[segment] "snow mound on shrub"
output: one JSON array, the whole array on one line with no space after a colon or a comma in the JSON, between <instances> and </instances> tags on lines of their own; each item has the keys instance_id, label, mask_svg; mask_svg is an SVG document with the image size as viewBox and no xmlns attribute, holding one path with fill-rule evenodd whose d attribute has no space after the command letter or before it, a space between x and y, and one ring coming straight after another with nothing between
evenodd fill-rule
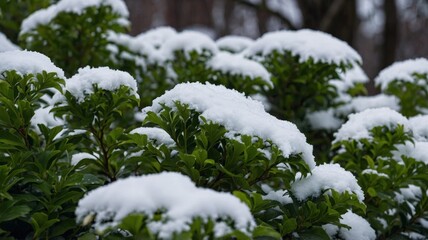
<instances>
[{"instance_id":1,"label":"snow mound on shrub","mask_svg":"<svg viewBox=\"0 0 428 240\"><path fill-rule=\"evenodd\" d=\"M361 112L349 115L349 120L344 124L341 127L335 135L335 139L334 142L345 140L356 139L354 140L363 139L371 139L372 137L370 131L372 129L379 126L384 126L391 130L396 128L398 124L399 125L403 125L406 131L410 131L409 127L409 123L407 119L399 113L389 108L375 108L371 109L367 109Z\"/></svg>"},{"instance_id":2,"label":"snow mound on shrub","mask_svg":"<svg viewBox=\"0 0 428 240\"><path fill-rule=\"evenodd\" d=\"M216 224L220 224L229 219L233 221L234 228L248 234L255 225L253 218L248 207L232 194L219 192L209 189L197 188L193 182L186 176L177 173L167 172L163 173L122 179L89 192L84 198L79 201L76 213L78 222L82 222L87 215L96 214L94 228L101 231L109 227L119 224L121 220L131 213L143 213L147 216L151 216L159 210L163 210L163 221L152 222L148 225L151 231L163 238L170 239L174 232L180 232L188 229L188 224L191 223L193 218L200 217L205 220L212 219ZM220 235L224 234L224 230L232 231L232 229L226 229L219 227L216 235ZM222 222L216 222L220 217Z\"/></svg>"},{"instance_id":3,"label":"snow mound on shrub","mask_svg":"<svg viewBox=\"0 0 428 240\"><path fill-rule=\"evenodd\" d=\"M34 128L38 129L37 124L42 124L50 128L57 126L60 126L64 125L64 121L61 119L54 116L54 114L50 112L52 110L53 106L48 106L44 108L39 108L35 111L33 116L31 120L31 124Z\"/></svg>"},{"instance_id":4,"label":"snow mound on shrub","mask_svg":"<svg viewBox=\"0 0 428 240\"><path fill-rule=\"evenodd\" d=\"M11 42L4 34L0 32L0 52L10 51L15 50L19 50L20 48Z\"/></svg>"},{"instance_id":5,"label":"snow mound on shrub","mask_svg":"<svg viewBox=\"0 0 428 240\"><path fill-rule=\"evenodd\" d=\"M358 65L353 65L352 68L343 73L344 72L340 73L339 79L335 79L330 81L330 84L336 87L337 90L340 96L344 94L347 95L347 91L352 88L358 83L363 84L368 82L369 80L368 76L365 73L362 68Z\"/></svg>"},{"instance_id":6,"label":"snow mound on shrub","mask_svg":"<svg viewBox=\"0 0 428 240\"><path fill-rule=\"evenodd\" d=\"M216 44L220 50L231 51L235 53L237 53L241 52L245 49L252 45L254 42L254 40L250 38L241 36L236 36L230 35L217 39Z\"/></svg>"},{"instance_id":7,"label":"snow mound on shrub","mask_svg":"<svg viewBox=\"0 0 428 240\"><path fill-rule=\"evenodd\" d=\"M420 116L411 117L409 120L410 126L413 132L415 139L419 141L428 141L428 115L418 115Z\"/></svg>"},{"instance_id":8,"label":"snow mound on shrub","mask_svg":"<svg viewBox=\"0 0 428 240\"><path fill-rule=\"evenodd\" d=\"M413 143L408 141L404 144L394 146L398 149L392 152L394 157L397 161L401 161L401 157L402 155L413 158L418 161L425 162L423 163L428 164L428 142L420 142L416 141Z\"/></svg>"},{"instance_id":9,"label":"snow mound on shrub","mask_svg":"<svg viewBox=\"0 0 428 240\"><path fill-rule=\"evenodd\" d=\"M136 40L143 43L152 45L152 46L156 48L160 48L168 39L172 38L177 34L176 30L170 27L167 27L163 26L165 27L160 27L152 29L146 32L140 34L136 36Z\"/></svg>"},{"instance_id":10,"label":"snow mound on shrub","mask_svg":"<svg viewBox=\"0 0 428 240\"><path fill-rule=\"evenodd\" d=\"M306 138L293 123L278 119L265 112L263 105L258 101L254 100L235 90L231 90L224 87L210 84L192 83L183 83L175 86L172 90L168 91L163 95L155 99L152 106L143 109L143 114L150 111L157 113L161 112L164 104L169 107L175 109L174 103L178 101L201 113L201 115L208 120L222 125L228 130L231 137L235 134L241 134L255 136L259 137L265 140L270 140L280 148L285 158L295 154L302 154L303 158L311 169L315 166L314 157L312 153L313 147L306 142Z\"/></svg>"},{"instance_id":11,"label":"snow mound on shrub","mask_svg":"<svg viewBox=\"0 0 428 240\"><path fill-rule=\"evenodd\" d=\"M355 97L348 103L338 108L337 111L340 114L345 115L349 114L353 112L360 112L372 108L380 108L384 107L389 108L393 110L398 111L401 109L398 98L394 96L382 94L379 94L374 96L359 96Z\"/></svg>"},{"instance_id":12,"label":"snow mound on shrub","mask_svg":"<svg viewBox=\"0 0 428 240\"><path fill-rule=\"evenodd\" d=\"M324 164L315 167L311 172L311 174L304 178L296 180L292 185L292 191L296 198L302 201L310 197L316 197L320 195L324 190L332 189L340 193L347 192L356 194L361 203L364 199L364 194L361 188L358 184L355 176L351 173L342 168L339 164Z\"/></svg>"},{"instance_id":13,"label":"snow mound on shrub","mask_svg":"<svg viewBox=\"0 0 428 240\"><path fill-rule=\"evenodd\" d=\"M154 140L158 143L160 144L164 144L169 146L171 145L175 145L174 141L166 131L160 128L148 127L141 127L134 129L129 133L132 134L136 134L145 135L150 139Z\"/></svg>"},{"instance_id":14,"label":"snow mound on shrub","mask_svg":"<svg viewBox=\"0 0 428 240\"><path fill-rule=\"evenodd\" d=\"M376 85L381 87L382 90L385 90L391 82L395 80L400 81L411 82L415 82L417 85L416 78L413 76L415 73L420 74L428 74L428 60L424 58L420 58L416 59L413 59L397 62L386 68L382 70L379 74L375 79ZM426 84L424 81L422 84Z\"/></svg>"},{"instance_id":15,"label":"snow mound on shrub","mask_svg":"<svg viewBox=\"0 0 428 240\"><path fill-rule=\"evenodd\" d=\"M264 34L261 38L257 39L254 43L243 52L245 56L250 56L260 55L265 56L270 54L274 51L282 52L283 51L289 51L294 55L300 56L299 60L302 62L312 59L316 62L320 62L332 64L349 63L361 63L362 60L359 54L345 42L338 39L326 33L306 29L295 31L278 31Z\"/></svg>"},{"instance_id":16,"label":"snow mound on shrub","mask_svg":"<svg viewBox=\"0 0 428 240\"><path fill-rule=\"evenodd\" d=\"M0 52L0 73L7 71L14 70L21 75L42 73L43 71L50 72L55 72L59 78L64 78L64 74L63 70L55 66L51 60L46 56L42 54L37 52L29 51L13 50L15 51Z\"/></svg>"},{"instance_id":17,"label":"snow mound on shrub","mask_svg":"<svg viewBox=\"0 0 428 240\"><path fill-rule=\"evenodd\" d=\"M94 92L93 85L97 85L101 89L111 91L117 90L122 86L127 86L131 90L130 94L138 97L137 90L137 82L129 73L117 70L113 70L107 67L103 67L93 68L87 66L87 67L79 69L77 74L72 77L66 81L66 88L65 90L69 92L80 102L84 101L86 95L90 95Z\"/></svg>"},{"instance_id":18,"label":"snow mound on shrub","mask_svg":"<svg viewBox=\"0 0 428 240\"><path fill-rule=\"evenodd\" d=\"M184 31L173 36L169 39L161 46L160 50L162 54L165 58L170 60L174 59L174 52L182 50L186 53L188 53L192 51L196 51L198 53L202 53L204 50L213 53L217 53L218 49L214 41L206 35L202 33L195 31Z\"/></svg>"},{"instance_id":19,"label":"snow mound on shrub","mask_svg":"<svg viewBox=\"0 0 428 240\"><path fill-rule=\"evenodd\" d=\"M341 216L340 223L351 227L351 229L347 229L342 227L340 229L336 226L331 224L327 224L323 226L324 229L331 238L338 234L342 239L347 240L372 240L376 239L376 234L374 230L366 220L360 216L354 213L350 209L349 211Z\"/></svg>"},{"instance_id":20,"label":"snow mound on shrub","mask_svg":"<svg viewBox=\"0 0 428 240\"><path fill-rule=\"evenodd\" d=\"M270 74L263 65L255 61L247 59L240 55L237 55L226 52L218 52L212 59L207 62L208 67L214 70L220 71L227 74L235 75L239 75L253 79L260 78L267 84L271 87L274 87L270 79Z\"/></svg>"},{"instance_id":21,"label":"snow mound on shrub","mask_svg":"<svg viewBox=\"0 0 428 240\"><path fill-rule=\"evenodd\" d=\"M335 115L334 109L330 108L331 109L307 113L306 117L312 129L316 130L320 130L321 129L330 131L335 130L337 130L342 124L343 123L341 119L337 118Z\"/></svg>"},{"instance_id":22,"label":"snow mound on shrub","mask_svg":"<svg viewBox=\"0 0 428 240\"><path fill-rule=\"evenodd\" d=\"M125 3L123 0L62 0L57 3L52 5L47 8L36 11L29 16L25 19L23 21L21 25L21 30L20 35L31 31L35 29L40 25L46 25L54 19L58 15L63 12L74 13L80 15L84 12L86 8L92 7L96 7L107 6L111 7L113 13L117 14L122 18L118 21L125 24L128 24L128 19L129 13Z\"/></svg>"}]
</instances>

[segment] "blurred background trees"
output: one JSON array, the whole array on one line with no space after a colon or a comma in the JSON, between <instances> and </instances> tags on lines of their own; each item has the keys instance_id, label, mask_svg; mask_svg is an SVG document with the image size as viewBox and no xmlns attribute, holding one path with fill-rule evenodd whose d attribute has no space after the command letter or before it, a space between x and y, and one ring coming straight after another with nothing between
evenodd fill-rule
<instances>
[{"instance_id":1,"label":"blurred background trees","mask_svg":"<svg viewBox=\"0 0 428 240\"><path fill-rule=\"evenodd\" d=\"M187 29L200 30L214 38L232 34L256 38L269 31L284 29L294 29L309 28L327 32L347 42L362 55L364 63L363 68L371 79L382 69L395 61L412 58L428 56L428 0L125 0L130 11L132 27L131 34L135 35L155 27L167 25L175 28L180 31ZM47 6L56 0L1 0L0 5L0 31L6 34L8 38L16 42L20 23L29 13ZM10 9L20 10L11 14ZM32 5L34 9L27 8ZM15 7L11 8L12 3Z\"/></svg>"}]
</instances>

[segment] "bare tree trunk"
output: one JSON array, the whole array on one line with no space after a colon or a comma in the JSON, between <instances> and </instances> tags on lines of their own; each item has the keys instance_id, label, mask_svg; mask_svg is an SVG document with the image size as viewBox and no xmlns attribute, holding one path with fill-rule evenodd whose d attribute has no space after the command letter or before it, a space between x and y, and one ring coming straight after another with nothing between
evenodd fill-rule
<instances>
[{"instance_id":1,"label":"bare tree trunk","mask_svg":"<svg viewBox=\"0 0 428 240\"><path fill-rule=\"evenodd\" d=\"M396 51L398 40L398 30L397 25L398 27L397 8L395 0L384 0L383 6L385 15L385 22L383 34L383 40L381 58L381 63L380 67L382 69L390 65L395 61Z\"/></svg>"}]
</instances>

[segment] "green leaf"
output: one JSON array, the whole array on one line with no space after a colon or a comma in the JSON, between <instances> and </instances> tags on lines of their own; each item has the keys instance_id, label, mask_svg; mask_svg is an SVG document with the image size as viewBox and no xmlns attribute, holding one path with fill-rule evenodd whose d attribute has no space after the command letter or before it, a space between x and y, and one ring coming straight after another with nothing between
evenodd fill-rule
<instances>
[{"instance_id":1,"label":"green leaf","mask_svg":"<svg viewBox=\"0 0 428 240\"><path fill-rule=\"evenodd\" d=\"M253 234L253 238L264 238L269 237L273 239L282 239L282 235L272 228L268 226L258 226L254 229Z\"/></svg>"}]
</instances>

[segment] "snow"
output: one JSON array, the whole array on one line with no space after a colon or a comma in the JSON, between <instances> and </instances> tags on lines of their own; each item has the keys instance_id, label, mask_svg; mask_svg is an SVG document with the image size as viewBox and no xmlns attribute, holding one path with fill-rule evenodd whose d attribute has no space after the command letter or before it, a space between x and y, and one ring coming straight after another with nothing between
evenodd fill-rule
<instances>
[{"instance_id":1,"label":"snow","mask_svg":"<svg viewBox=\"0 0 428 240\"><path fill-rule=\"evenodd\" d=\"M413 143L409 141L408 141L404 144L396 145L397 150L393 151L393 156L397 161L401 161L401 157L402 155L413 158L418 161L425 162L423 163L428 164L428 142L420 142L416 141Z\"/></svg>"},{"instance_id":2,"label":"snow","mask_svg":"<svg viewBox=\"0 0 428 240\"><path fill-rule=\"evenodd\" d=\"M323 191L327 190L332 189L340 193L348 192L351 193L355 193L358 198L361 202L364 200L364 194L361 188L358 184L356 178L352 174L344 169L338 164L324 164L315 167L311 172L310 176L296 180L292 185L292 192L298 200L302 201L310 197L318 197Z\"/></svg>"},{"instance_id":3,"label":"snow","mask_svg":"<svg viewBox=\"0 0 428 240\"><path fill-rule=\"evenodd\" d=\"M52 110L53 106L49 106L44 108L39 108L35 111L33 116L30 122L32 126L36 129L38 129L37 124L42 124L50 128L57 126L61 126L64 125L64 121L62 119L55 117L53 113L49 112Z\"/></svg>"},{"instance_id":4,"label":"snow","mask_svg":"<svg viewBox=\"0 0 428 240\"><path fill-rule=\"evenodd\" d=\"M211 52L209 53L215 54L218 50L218 49L214 41L204 34L194 31L184 31L173 36L164 42L160 49L161 53L166 59L170 60L174 59L174 52L182 50L186 54L192 51L195 51L200 54L206 51Z\"/></svg>"},{"instance_id":5,"label":"snow","mask_svg":"<svg viewBox=\"0 0 428 240\"><path fill-rule=\"evenodd\" d=\"M10 51L15 50L19 50L20 48L11 42L4 34L0 32L0 52Z\"/></svg>"},{"instance_id":6,"label":"snow","mask_svg":"<svg viewBox=\"0 0 428 240\"><path fill-rule=\"evenodd\" d=\"M372 138L370 130L376 127L380 126L384 126L391 130L395 129L399 125L404 125L405 131L409 131L409 123L407 119L399 113L391 109L387 108L373 108L371 109L367 109L361 112L349 115L349 120L344 124L341 127L335 134L335 138L334 142L353 139L355 140L364 139L370 139Z\"/></svg>"},{"instance_id":7,"label":"snow","mask_svg":"<svg viewBox=\"0 0 428 240\"><path fill-rule=\"evenodd\" d=\"M118 23L123 24L127 24L127 20L129 13L125 3L123 0L62 0L57 3L52 5L48 8L39 10L33 13L25 19L23 21L21 25L21 30L20 35L31 31L35 29L40 25L46 25L54 19L59 14L63 12L74 13L79 15L83 14L86 8L93 7L98 7L107 6L111 7L113 13L117 14L122 18L118 20Z\"/></svg>"},{"instance_id":8,"label":"snow","mask_svg":"<svg viewBox=\"0 0 428 240\"><path fill-rule=\"evenodd\" d=\"M339 236L346 240L372 240L376 239L376 234L374 230L370 225L365 219L349 210L348 211L348 212L342 215L341 218L340 223L343 224L347 225L351 227L349 230L345 228L340 228L339 232Z\"/></svg>"},{"instance_id":9,"label":"snow","mask_svg":"<svg viewBox=\"0 0 428 240\"><path fill-rule=\"evenodd\" d=\"M311 169L315 166L314 157L312 153L313 147L306 142L306 138L293 123L278 119L265 112L263 105L259 102L245 96L237 91L228 89L223 86L218 86L210 84L192 83L183 83L175 86L172 90L168 91L163 95L155 99L152 106L143 109L143 113L151 112L160 113L163 109L162 104L175 109L174 103L178 101L189 106L189 108L197 111L206 119L224 126L229 131L228 136L232 137L236 134L255 136L259 137L265 140L270 140L279 147L283 154L287 159L290 155L299 154L303 154L301 155Z\"/></svg>"},{"instance_id":10,"label":"snow","mask_svg":"<svg viewBox=\"0 0 428 240\"><path fill-rule=\"evenodd\" d=\"M417 200L421 198L422 194L422 191L420 187L415 185L410 184L405 188L401 188L398 190L400 191L395 193L395 200L399 202L399 203L403 203L405 201Z\"/></svg>"},{"instance_id":11,"label":"snow","mask_svg":"<svg viewBox=\"0 0 428 240\"><path fill-rule=\"evenodd\" d=\"M398 112L401 108L399 104L399 99L395 96L383 94L379 94L374 96L359 96L352 98L350 102L342 106L338 107L337 112L343 115L346 115L353 112L360 112L372 108L380 108L384 107L389 108Z\"/></svg>"},{"instance_id":12,"label":"snow","mask_svg":"<svg viewBox=\"0 0 428 240\"><path fill-rule=\"evenodd\" d=\"M132 213L143 213L150 218L159 210L163 210L162 221L153 221L147 226L155 234L159 234L160 239L171 239L174 232L179 232L188 229L188 224L191 223L193 218L200 217L205 220L212 219L217 226L219 218L223 222L229 219L232 220L233 227L247 234L256 225L248 207L237 198L229 193L217 192L210 189L197 188L193 182L187 177L178 173L168 172L163 173L120 179L112 183L89 192L84 198L79 201L76 211L77 221L81 222L89 215L96 214L94 226L96 230L102 231L107 228L118 224L123 218ZM218 235L231 232L222 225L215 228L218 231L222 231Z\"/></svg>"},{"instance_id":13,"label":"snow","mask_svg":"<svg viewBox=\"0 0 428 240\"><path fill-rule=\"evenodd\" d=\"M141 61L146 61L149 63L162 63L164 60L159 51L159 50L155 49L153 45L142 41L136 38L126 34L118 33L111 31L109 31L107 38L110 42L127 47L131 51L145 57L145 60L134 59L136 62ZM117 51L115 47L115 50L110 49L111 52L116 53ZM121 56L125 58L130 56L123 55ZM134 56L134 58L136 57L138 56Z\"/></svg>"},{"instance_id":14,"label":"snow","mask_svg":"<svg viewBox=\"0 0 428 240\"><path fill-rule=\"evenodd\" d=\"M335 116L335 114L334 109L330 108L330 109L320 111L312 112L307 114L306 117L312 129L317 130L323 129L326 130L330 131L332 130L336 130L342 125L343 121Z\"/></svg>"},{"instance_id":15,"label":"snow","mask_svg":"<svg viewBox=\"0 0 428 240\"><path fill-rule=\"evenodd\" d=\"M216 44L217 45L219 49L226 51L230 51L234 53L239 53L243 51L245 49L250 46L254 43L254 40L250 38L247 37L230 35L217 39Z\"/></svg>"},{"instance_id":16,"label":"snow","mask_svg":"<svg viewBox=\"0 0 428 240\"><path fill-rule=\"evenodd\" d=\"M376 85L381 87L382 90L385 90L391 82L395 81L393 80L408 82L412 82L416 84L426 84L426 82L424 81L420 83L416 82L418 80L412 75L416 73L421 74L428 74L428 60L424 58L420 58L416 59L412 59L399 62L396 62L390 66L382 70L379 74L375 79Z\"/></svg>"},{"instance_id":17,"label":"snow","mask_svg":"<svg viewBox=\"0 0 428 240\"><path fill-rule=\"evenodd\" d=\"M384 173L380 173L377 171L373 169L366 169L364 170L360 173L365 174L372 175L376 175L380 177L390 178L389 177L388 175Z\"/></svg>"},{"instance_id":18,"label":"snow","mask_svg":"<svg viewBox=\"0 0 428 240\"><path fill-rule=\"evenodd\" d=\"M421 141L428 142L428 115L420 115L409 118L409 120L410 126L413 132L414 136L414 137L417 141Z\"/></svg>"},{"instance_id":19,"label":"snow","mask_svg":"<svg viewBox=\"0 0 428 240\"><path fill-rule=\"evenodd\" d=\"M261 197L264 199L266 199L276 201L284 205L291 203L293 203L293 201L291 197L288 194L287 190L275 190L277 191L271 190L265 195Z\"/></svg>"},{"instance_id":20,"label":"snow","mask_svg":"<svg viewBox=\"0 0 428 240\"><path fill-rule=\"evenodd\" d=\"M126 86L130 88L130 94L138 97L137 90L137 82L129 73L117 70L113 70L107 67L92 68L88 66L79 69L77 74L76 74L66 81L66 86L65 90L69 92L76 98L78 102L83 102L86 96L92 94L94 90L92 85L97 85L101 89L109 91L113 91L118 89L122 86Z\"/></svg>"},{"instance_id":21,"label":"snow","mask_svg":"<svg viewBox=\"0 0 428 240\"><path fill-rule=\"evenodd\" d=\"M152 29L146 32L139 34L136 38L137 41L147 44L149 44L158 49L159 48L169 39L174 37L177 33L176 30L170 27L167 27L163 26L165 27L160 27Z\"/></svg>"},{"instance_id":22,"label":"snow","mask_svg":"<svg viewBox=\"0 0 428 240\"><path fill-rule=\"evenodd\" d=\"M129 133L132 134L136 134L145 135L150 139L155 140L157 143L162 144L169 146L175 145L175 142L166 131L160 128L150 127L141 127L134 129Z\"/></svg>"},{"instance_id":23,"label":"snow","mask_svg":"<svg viewBox=\"0 0 428 240\"><path fill-rule=\"evenodd\" d=\"M59 78L65 78L63 70L55 66L50 59L46 56L40 53L31 51L13 50L15 51L0 52L0 73L6 71L15 70L17 73L22 75L31 74L35 75L44 71L49 72L55 72Z\"/></svg>"},{"instance_id":24,"label":"snow","mask_svg":"<svg viewBox=\"0 0 428 240\"><path fill-rule=\"evenodd\" d=\"M301 62L305 62L312 58L316 62L320 62L332 64L351 63L353 64L362 62L360 55L346 43L326 33L307 29L295 31L281 31L266 33L260 38L256 40L254 44L246 49L243 53L246 56L251 57L260 54L263 56L269 55L274 51L284 52L282 51L289 51L294 55L298 55Z\"/></svg>"},{"instance_id":25,"label":"snow","mask_svg":"<svg viewBox=\"0 0 428 240\"><path fill-rule=\"evenodd\" d=\"M346 92L350 89L354 87L357 83L359 83L363 84L368 82L369 80L368 76L367 76L363 70L358 64L354 64L351 69L349 69L345 72L343 74L343 72L339 74L339 79L335 79L330 81L331 85L335 86L339 94L347 94Z\"/></svg>"},{"instance_id":26,"label":"snow","mask_svg":"<svg viewBox=\"0 0 428 240\"><path fill-rule=\"evenodd\" d=\"M85 159L96 159L96 157L95 156L88 153L83 152L81 153L77 153L72 155L71 160L71 165L75 166L76 165L82 160Z\"/></svg>"},{"instance_id":27,"label":"snow","mask_svg":"<svg viewBox=\"0 0 428 240\"><path fill-rule=\"evenodd\" d=\"M228 52L218 52L214 57L207 62L207 67L211 68L211 69L222 72L226 74L237 75L248 77L251 79L255 79L258 78L262 79L265 83L271 87L273 87L273 84L270 79L270 74L263 65L255 61L247 59L240 55L232 54Z\"/></svg>"}]
</instances>

